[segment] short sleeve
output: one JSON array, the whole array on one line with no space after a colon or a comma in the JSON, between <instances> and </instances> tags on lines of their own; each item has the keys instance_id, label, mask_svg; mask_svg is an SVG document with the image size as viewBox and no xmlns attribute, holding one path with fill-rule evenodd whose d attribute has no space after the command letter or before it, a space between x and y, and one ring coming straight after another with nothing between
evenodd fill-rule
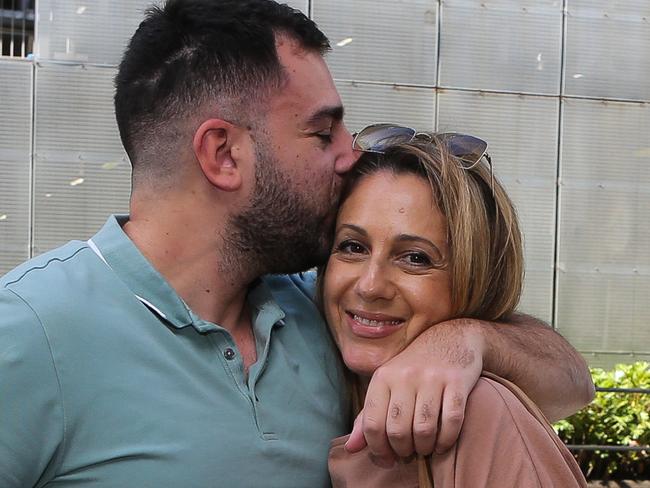
<instances>
[{"instance_id":1,"label":"short sleeve","mask_svg":"<svg viewBox=\"0 0 650 488\"><path fill-rule=\"evenodd\" d=\"M42 326L35 312L17 295L10 289L0 289L0 484L3 488L30 487L41 484L52 475L55 468L57 452L63 441L63 413L57 376L50 348Z\"/></svg>"}]
</instances>

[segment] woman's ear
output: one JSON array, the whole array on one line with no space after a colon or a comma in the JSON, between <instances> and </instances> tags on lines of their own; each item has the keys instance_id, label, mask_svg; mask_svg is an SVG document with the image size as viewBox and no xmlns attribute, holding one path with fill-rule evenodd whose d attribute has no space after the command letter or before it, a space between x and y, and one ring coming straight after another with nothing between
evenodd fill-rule
<instances>
[{"instance_id":1,"label":"woman's ear","mask_svg":"<svg viewBox=\"0 0 650 488\"><path fill-rule=\"evenodd\" d=\"M232 153L232 148L236 130L235 126L221 119L208 119L201 124L194 134L193 145L193 150L205 177L216 187L225 191L236 191L242 186L241 166Z\"/></svg>"}]
</instances>

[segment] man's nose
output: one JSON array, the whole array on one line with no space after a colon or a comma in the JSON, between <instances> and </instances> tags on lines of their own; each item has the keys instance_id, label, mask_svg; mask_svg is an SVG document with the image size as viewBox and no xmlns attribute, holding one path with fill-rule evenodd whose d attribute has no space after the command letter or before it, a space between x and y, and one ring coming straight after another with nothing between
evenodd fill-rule
<instances>
[{"instance_id":1,"label":"man's nose","mask_svg":"<svg viewBox=\"0 0 650 488\"><path fill-rule=\"evenodd\" d=\"M352 145L353 137L345 127L345 135L342 142L342 151L336 161L335 168L336 173L340 174L344 174L351 170L354 165L361 155L361 151L353 150Z\"/></svg>"}]
</instances>

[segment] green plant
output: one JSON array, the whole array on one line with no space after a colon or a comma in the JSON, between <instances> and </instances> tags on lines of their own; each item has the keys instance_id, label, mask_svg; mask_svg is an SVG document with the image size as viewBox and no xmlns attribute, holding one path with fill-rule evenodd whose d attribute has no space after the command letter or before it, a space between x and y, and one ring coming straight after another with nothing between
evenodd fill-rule
<instances>
[{"instance_id":1,"label":"green plant","mask_svg":"<svg viewBox=\"0 0 650 488\"><path fill-rule=\"evenodd\" d=\"M554 426L562 440L568 444L588 445L643 446L650 445L650 394L610 392L597 392L594 402L567 419L557 422ZM576 458L587 478L617 479L630 478L650 478L650 451L604 451L576 451ZM636 388L650 389L650 362L638 362L633 364L620 364L610 371L594 368L590 372L597 387Z\"/></svg>"}]
</instances>

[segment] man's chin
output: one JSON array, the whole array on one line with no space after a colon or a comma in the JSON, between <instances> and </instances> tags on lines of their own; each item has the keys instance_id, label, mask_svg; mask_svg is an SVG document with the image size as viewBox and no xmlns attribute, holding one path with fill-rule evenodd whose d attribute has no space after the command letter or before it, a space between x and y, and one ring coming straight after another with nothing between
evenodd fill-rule
<instances>
[{"instance_id":1,"label":"man's chin","mask_svg":"<svg viewBox=\"0 0 650 488\"><path fill-rule=\"evenodd\" d=\"M269 271L270 274L291 274L308 271L325 265L329 257L329 248L323 248L322 250L301 256L296 256L289 262L281 263L277 263L273 270Z\"/></svg>"},{"instance_id":2,"label":"man's chin","mask_svg":"<svg viewBox=\"0 0 650 488\"><path fill-rule=\"evenodd\" d=\"M329 257L331 246L330 236L321 234L319 241L311 243L307 246L303 243L299 251L290 255L278 256L270 264L268 274L290 274L307 271L325 265Z\"/></svg>"}]
</instances>

